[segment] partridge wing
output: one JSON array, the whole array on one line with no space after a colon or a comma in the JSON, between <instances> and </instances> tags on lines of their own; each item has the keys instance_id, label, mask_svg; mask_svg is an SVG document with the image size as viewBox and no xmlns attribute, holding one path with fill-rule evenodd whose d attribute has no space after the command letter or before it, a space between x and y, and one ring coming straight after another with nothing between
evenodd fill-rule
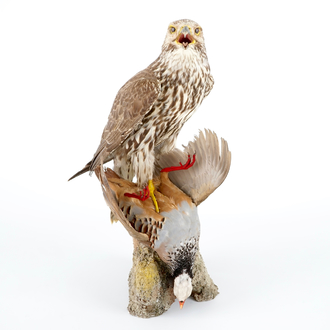
<instances>
[{"instance_id":1,"label":"partridge wing","mask_svg":"<svg viewBox=\"0 0 330 330\"><path fill-rule=\"evenodd\" d=\"M96 169L96 174L100 181L106 203L114 214L116 219L118 219L133 238L146 245L149 246L151 245L147 234L140 232L134 229L127 218L124 215L118 204L118 201L113 190L111 189L104 171L103 166L101 166Z\"/></svg>"}]
</instances>

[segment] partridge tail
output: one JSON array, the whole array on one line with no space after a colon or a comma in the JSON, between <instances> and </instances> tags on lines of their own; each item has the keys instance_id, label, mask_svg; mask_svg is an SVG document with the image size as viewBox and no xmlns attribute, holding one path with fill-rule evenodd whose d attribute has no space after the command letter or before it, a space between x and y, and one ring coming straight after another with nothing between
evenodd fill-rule
<instances>
[{"instance_id":1,"label":"partridge tail","mask_svg":"<svg viewBox=\"0 0 330 330\"><path fill-rule=\"evenodd\" d=\"M158 175L160 169L167 167L180 161L185 162L187 155L192 155L196 153L196 162L188 171L181 171L171 172L169 176L170 180L180 189L192 198L192 199L197 206L202 202L216 189L223 183L229 171L231 162L231 152L229 151L227 142L221 138L221 153L220 150L219 141L215 133L206 129L205 132L200 131L198 136L184 148L184 152L178 149L174 149L170 152L162 155L155 167L155 175Z\"/></svg>"}]
</instances>

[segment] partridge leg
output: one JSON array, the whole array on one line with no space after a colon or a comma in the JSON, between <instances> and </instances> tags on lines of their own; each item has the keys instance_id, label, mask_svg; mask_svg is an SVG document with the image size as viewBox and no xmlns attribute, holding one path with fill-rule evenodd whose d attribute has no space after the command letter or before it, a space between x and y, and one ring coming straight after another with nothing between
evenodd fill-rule
<instances>
[{"instance_id":1,"label":"partridge leg","mask_svg":"<svg viewBox=\"0 0 330 330\"><path fill-rule=\"evenodd\" d=\"M186 163L187 164L182 165L182 164L180 161L180 166L173 166L162 169L161 172L169 172L181 170L186 170L194 165L196 156L194 153L193 158L191 161L191 157L192 156L188 155L188 159Z\"/></svg>"},{"instance_id":2,"label":"partridge leg","mask_svg":"<svg viewBox=\"0 0 330 330\"><path fill-rule=\"evenodd\" d=\"M140 191L140 195L134 194L126 193L123 195L129 197L133 198L136 198L142 201L145 201L148 197L149 199L150 195L149 186L148 185L142 190L144 191Z\"/></svg>"},{"instance_id":3,"label":"partridge leg","mask_svg":"<svg viewBox=\"0 0 330 330\"><path fill-rule=\"evenodd\" d=\"M154 204L156 212L159 213L159 209L157 201L154 194L155 189L152 180L149 180L147 185L140 194L140 195L135 194L125 193L125 196L130 197L136 198L142 201L146 200L147 198L151 197L152 200ZM183 166L181 162L180 161L180 166L173 166L162 169L161 172L168 172L182 170L186 170L193 166L195 162L196 155L194 154L192 160L190 155L188 155L188 159L187 161Z\"/></svg>"}]
</instances>

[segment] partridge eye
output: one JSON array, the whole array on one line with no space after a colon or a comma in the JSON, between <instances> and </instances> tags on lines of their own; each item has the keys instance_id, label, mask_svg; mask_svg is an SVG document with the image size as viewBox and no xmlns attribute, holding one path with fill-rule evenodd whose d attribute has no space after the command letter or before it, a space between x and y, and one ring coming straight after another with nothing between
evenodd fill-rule
<instances>
[{"instance_id":1,"label":"partridge eye","mask_svg":"<svg viewBox=\"0 0 330 330\"><path fill-rule=\"evenodd\" d=\"M175 27L171 27L170 29L171 33L174 33L176 31Z\"/></svg>"},{"instance_id":2,"label":"partridge eye","mask_svg":"<svg viewBox=\"0 0 330 330\"><path fill-rule=\"evenodd\" d=\"M198 28L196 28L195 31L196 34L199 34L200 33L200 29Z\"/></svg>"}]
</instances>

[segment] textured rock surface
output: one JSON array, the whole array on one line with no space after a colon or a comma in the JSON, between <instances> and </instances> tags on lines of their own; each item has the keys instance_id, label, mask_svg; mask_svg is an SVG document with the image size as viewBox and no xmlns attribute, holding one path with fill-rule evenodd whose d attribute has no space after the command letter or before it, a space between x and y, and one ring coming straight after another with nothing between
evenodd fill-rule
<instances>
[{"instance_id":1,"label":"textured rock surface","mask_svg":"<svg viewBox=\"0 0 330 330\"><path fill-rule=\"evenodd\" d=\"M160 259L155 251L135 242L135 247L133 255L133 265L129 275L129 301L128 310L132 315L144 318L147 318L160 315L170 308L175 300L173 292L173 278L170 273L168 266ZM205 301L213 299L218 293L218 289L208 274L202 258L198 251L193 271L194 277L192 282L193 288L192 297L198 301Z\"/></svg>"},{"instance_id":2,"label":"textured rock surface","mask_svg":"<svg viewBox=\"0 0 330 330\"><path fill-rule=\"evenodd\" d=\"M214 283L208 273L201 255L199 251L196 253L196 258L193 269L193 279L192 281L193 291L191 295L195 300L200 302L202 301L206 301L214 299L218 294L218 287Z\"/></svg>"},{"instance_id":3,"label":"textured rock surface","mask_svg":"<svg viewBox=\"0 0 330 330\"><path fill-rule=\"evenodd\" d=\"M133 257L133 265L129 275L129 301L128 310L132 315L147 318L160 315L170 308L175 299L173 292L173 280L170 274L168 267L158 256L156 252L151 249L140 244L137 244L134 250Z\"/></svg>"}]
</instances>

